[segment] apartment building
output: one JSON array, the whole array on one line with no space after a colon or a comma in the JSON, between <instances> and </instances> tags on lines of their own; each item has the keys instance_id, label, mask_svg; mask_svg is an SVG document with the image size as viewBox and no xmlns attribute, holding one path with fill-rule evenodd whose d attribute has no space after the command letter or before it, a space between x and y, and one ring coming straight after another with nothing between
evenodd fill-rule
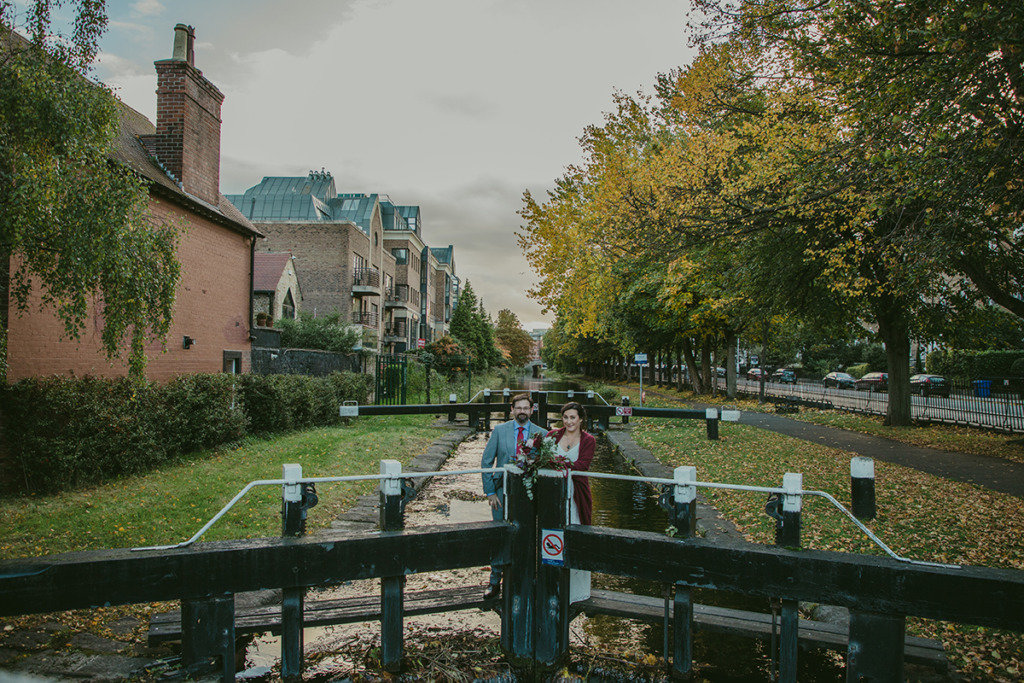
<instances>
[{"instance_id":1,"label":"apartment building","mask_svg":"<svg viewBox=\"0 0 1024 683\"><path fill-rule=\"evenodd\" d=\"M384 353L399 353L417 348L420 339L427 343L446 331L445 296L450 300L454 279L454 249L450 244L441 263L423 239L420 207L395 204L387 194L338 193L332 174L324 170L299 177L266 177L242 194L228 197L268 238L256 248L261 252L290 252L302 277L303 310L319 315L338 311L345 320L364 329L364 347Z\"/></svg>"}]
</instances>

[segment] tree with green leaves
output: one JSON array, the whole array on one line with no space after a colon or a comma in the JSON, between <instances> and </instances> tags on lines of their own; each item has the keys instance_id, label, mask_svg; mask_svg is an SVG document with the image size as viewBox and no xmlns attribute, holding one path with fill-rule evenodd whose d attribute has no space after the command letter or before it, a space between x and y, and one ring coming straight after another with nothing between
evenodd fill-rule
<instances>
[{"instance_id":1,"label":"tree with green leaves","mask_svg":"<svg viewBox=\"0 0 1024 683\"><path fill-rule=\"evenodd\" d=\"M70 32L62 34L55 29L50 13L59 2L35 0L25 9L7 0L0 0L0 256L14 314L27 312L34 291L39 293L41 305L62 320L67 338L79 339L90 311L101 317L103 349L109 358L121 358L127 345L129 375L142 378L147 360L143 349L148 339L167 336L180 269L176 256L178 228L156 222L148 215L146 183L132 171L111 161L118 125L118 104L109 89L86 79L107 21L103 0L79 0L67 4L75 8ZM2 321L3 339L6 350L6 321Z\"/></svg>"},{"instance_id":2,"label":"tree with green leaves","mask_svg":"<svg viewBox=\"0 0 1024 683\"><path fill-rule=\"evenodd\" d=\"M453 310L450 322L450 334L471 354L474 367L478 370L484 370L500 362L500 354L495 346L493 328L486 313L471 284L468 280Z\"/></svg>"},{"instance_id":3,"label":"tree with green leaves","mask_svg":"<svg viewBox=\"0 0 1024 683\"><path fill-rule=\"evenodd\" d=\"M495 328L495 336L497 343L508 352L510 364L515 367L523 366L529 361L532 347L532 340L529 334L523 329L517 316L510 309L503 309L498 312L497 322Z\"/></svg>"}]
</instances>

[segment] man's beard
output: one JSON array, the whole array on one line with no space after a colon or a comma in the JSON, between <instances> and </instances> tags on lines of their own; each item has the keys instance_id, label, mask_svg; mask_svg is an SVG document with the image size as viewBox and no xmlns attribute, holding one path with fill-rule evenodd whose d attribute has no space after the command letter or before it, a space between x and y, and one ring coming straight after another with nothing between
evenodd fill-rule
<instances>
[{"instance_id":1,"label":"man's beard","mask_svg":"<svg viewBox=\"0 0 1024 683\"><path fill-rule=\"evenodd\" d=\"M516 414L515 417L516 422L521 425L525 425L529 420L529 414Z\"/></svg>"}]
</instances>

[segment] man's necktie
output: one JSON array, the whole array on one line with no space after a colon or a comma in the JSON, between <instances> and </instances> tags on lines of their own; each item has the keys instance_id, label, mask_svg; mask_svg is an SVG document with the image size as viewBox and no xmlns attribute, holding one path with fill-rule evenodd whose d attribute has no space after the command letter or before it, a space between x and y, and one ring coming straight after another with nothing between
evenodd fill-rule
<instances>
[{"instance_id":1,"label":"man's necktie","mask_svg":"<svg viewBox=\"0 0 1024 683\"><path fill-rule=\"evenodd\" d=\"M520 426L518 429L517 446L525 441L524 440L524 427Z\"/></svg>"}]
</instances>

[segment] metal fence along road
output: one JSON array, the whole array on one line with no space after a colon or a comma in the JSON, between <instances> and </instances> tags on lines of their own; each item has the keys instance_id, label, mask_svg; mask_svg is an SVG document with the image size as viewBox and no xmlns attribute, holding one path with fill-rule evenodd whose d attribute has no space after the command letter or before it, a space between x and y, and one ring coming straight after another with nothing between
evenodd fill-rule
<instances>
[{"instance_id":1,"label":"metal fence along road","mask_svg":"<svg viewBox=\"0 0 1024 683\"><path fill-rule=\"evenodd\" d=\"M1024 404L1016 388L1010 390L1010 380L983 380L988 383L979 387L976 382L952 384L949 397L911 395L911 413L915 420L974 426L1012 432L1024 432ZM887 411L888 393L849 389L827 388L819 381L811 382L802 381L794 385L766 382L765 387L766 396L791 400L800 403L862 413L884 415ZM758 396L760 382L737 378L737 389L741 394ZM718 378L718 389L725 391L725 378Z\"/></svg>"}]
</instances>

